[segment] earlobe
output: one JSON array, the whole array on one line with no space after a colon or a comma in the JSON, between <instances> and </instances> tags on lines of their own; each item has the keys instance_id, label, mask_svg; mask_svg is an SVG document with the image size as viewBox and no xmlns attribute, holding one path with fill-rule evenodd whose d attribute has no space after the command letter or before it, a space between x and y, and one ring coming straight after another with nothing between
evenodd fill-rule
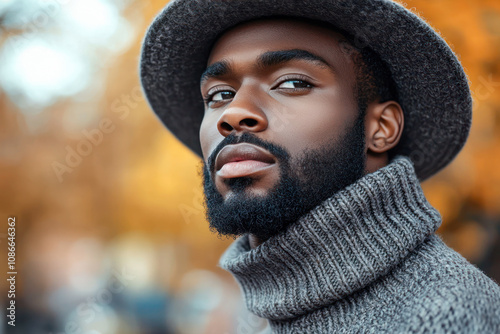
<instances>
[{"instance_id":1,"label":"earlobe","mask_svg":"<svg viewBox=\"0 0 500 334\"><path fill-rule=\"evenodd\" d=\"M368 154L372 153L377 155L385 153L396 146L399 142L403 131L404 123L404 116L401 106L396 101L388 101L383 103L375 102L369 105L367 109L365 121L366 145L367 152Z\"/></svg>"}]
</instances>

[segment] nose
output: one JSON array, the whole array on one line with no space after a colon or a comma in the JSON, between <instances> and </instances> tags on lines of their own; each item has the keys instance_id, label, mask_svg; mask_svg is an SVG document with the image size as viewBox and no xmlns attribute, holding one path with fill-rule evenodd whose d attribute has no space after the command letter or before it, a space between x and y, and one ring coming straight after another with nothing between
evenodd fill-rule
<instances>
[{"instance_id":1,"label":"nose","mask_svg":"<svg viewBox=\"0 0 500 334\"><path fill-rule=\"evenodd\" d=\"M219 118L217 125L218 130L225 138L234 131L239 132L260 132L265 130L268 126L268 120L262 108L257 105L259 98L257 94L251 94L249 91L245 92L240 89L235 95L230 103Z\"/></svg>"}]
</instances>

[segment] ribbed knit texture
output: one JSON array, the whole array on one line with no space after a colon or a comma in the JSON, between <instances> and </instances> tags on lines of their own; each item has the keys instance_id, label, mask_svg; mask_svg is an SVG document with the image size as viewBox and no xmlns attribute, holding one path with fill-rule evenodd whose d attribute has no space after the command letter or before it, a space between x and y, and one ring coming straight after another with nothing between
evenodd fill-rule
<instances>
[{"instance_id":1,"label":"ribbed knit texture","mask_svg":"<svg viewBox=\"0 0 500 334\"><path fill-rule=\"evenodd\" d=\"M364 177L316 207L285 230L254 249L250 249L248 235L240 237L225 251L218 264L233 274L241 288L249 311L268 320L273 333L445 333L500 333L500 287L460 255L445 245L435 233L441 221L440 214L426 201L410 159L398 157L390 165Z\"/></svg>"}]
</instances>

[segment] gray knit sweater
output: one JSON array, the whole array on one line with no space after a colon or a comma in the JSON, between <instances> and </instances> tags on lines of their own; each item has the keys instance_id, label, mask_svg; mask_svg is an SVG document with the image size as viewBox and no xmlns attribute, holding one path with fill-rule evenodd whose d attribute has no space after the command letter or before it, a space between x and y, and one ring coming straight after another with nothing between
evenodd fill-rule
<instances>
[{"instance_id":1,"label":"gray knit sweater","mask_svg":"<svg viewBox=\"0 0 500 334\"><path fill-rule=\"evenodd\" d=\"M239 238L225 251L218 265L232 273L240 286L249 311L269 321L269 332L276 333L500 333L500 287L455 251L446 246L435 233L441 221L440 215L425 199L411 161L399 156L386 167L367 175L313 209L286 230L252 250L249 245L248 234Z\"/></svg>"}]
</instances>

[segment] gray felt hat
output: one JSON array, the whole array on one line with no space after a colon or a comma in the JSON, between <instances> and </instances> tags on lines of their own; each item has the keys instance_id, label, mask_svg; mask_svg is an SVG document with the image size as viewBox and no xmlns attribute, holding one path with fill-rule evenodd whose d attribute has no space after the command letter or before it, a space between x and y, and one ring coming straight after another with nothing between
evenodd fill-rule
<instances>
[{"instance_id":1,"label":"gray felt hat","mask_svg":"<svg viewBox=\"0 0 500 334\"><path fill-rule=\"evenodd\" d=\"M199 128L204 112L204 105L199 87L199 80L205 68L212 45L220 34L229 28L245 21L268 16L285 16L300 17L329 22L354 37L357 44L370 47L386 62L398 89L399 101L403 108L405 116L405 127L401 141L395 149L396 153L410 157L414 163L419 180L424 180L450 163L464 145L471 125L472 101L467 78L459 61L444 40L423 20L400 5L388 0L173 0L163 9L148 29L142 48L140 75L144 92L152 109L171 132L200 157Z\"/></svg>"}]
</instances>

